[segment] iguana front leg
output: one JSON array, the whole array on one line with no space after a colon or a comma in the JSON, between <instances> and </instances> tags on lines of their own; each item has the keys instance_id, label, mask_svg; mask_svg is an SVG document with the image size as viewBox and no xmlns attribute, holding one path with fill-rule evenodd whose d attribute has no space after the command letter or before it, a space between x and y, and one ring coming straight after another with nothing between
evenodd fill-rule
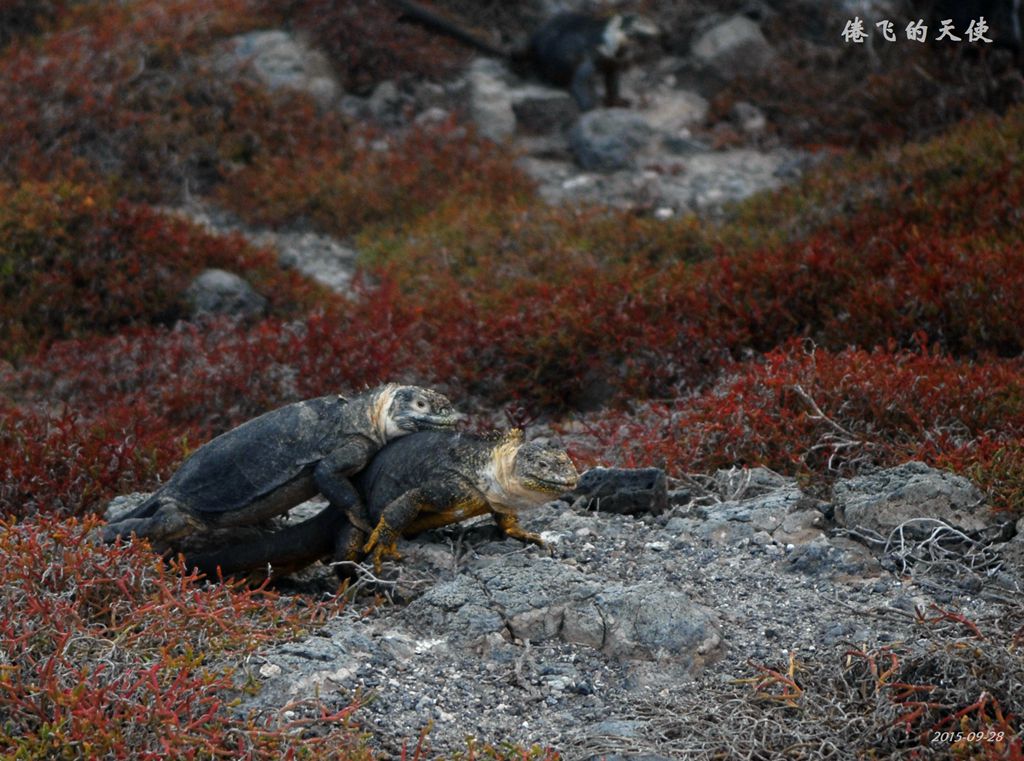
<instances>
[{"instance_id":1,"label":"iguana front leg","mask_svg":"<svg viewBox=\"0 0 1024 761\"><path fill-rule=\"evenodd\" d=\"M379 568L382 557L386 554L398 560L399 556L395 545L400 536L416 534L423 531L458 522L487 512L488 505L483 495L468 483L460 480L443 479L435 482L428 482L421 487L407 492L386 506L378 523L364 549L367 553L373 551L375 568Z\"/></svg>"},{"instance_id":2,"label":"iguana front leg","mask_svg":"<svg viewBox=\"0 0 1024 761\"><path fill-rule=\"evenodd\" d=\"M372 527L362 501L349 479L365 467L375 450L375 445L368 439L362 436L347 436L343 442L319 462L314 471L314 480L318 489L334 507L346 515L353 524L364 531L370 531Z\"/></svg>"},{"instance_id":3,"label":"iguana front leg","mask_svg":"<svg viewBox=\"0 0 1024 761\"><path fill-rule=\"evenodd\" d=\"M517 515L513 513L495 513L495 519L499 527L505 535L526 542L535 544L546 550L550 549L545 541L543 541L539 534L526 531L520 526Z\"/></svg>"},{"instance_id":4,"label":"iguana front leg","mask_svg":"<svg viewBox=\"0 0 1024 761\"><path fill-rule=\"evenodd\" d=\"M593 109L596 104L596 98L594 80L597 72L595 63L592 57L588 56L576 67L569 87L570 93L576 102L580 110L585 112Z\"/></svg>"},{"instance_id":5,"label":"iguana front leg","mask_svg":"<svg viewBox=\"0 0 1024 761\"><path fill-rule=\"evenodd\" d=\"M430 510L432 503L423 489L412 489L386 506L377 524L363 548L364 552L372 554L375 571L380 572L383 557L387 556L397 560L400 556L396 548L397 541L407 526L414 520L421 510Z\"/></svg>"},{"instance_id":6,"label":"iguana front leg","mask_svg":"<svg viewBox=\"0 0 1024 761\"><path fill-rule=\"evenodd\" d=\"M603 62L601 67L604 81L605 90L604 105L607 107L624 107L630 105L630 101L620 95L619 79L620 75L619 66L619 62L612 60Z\"/></svg>"}]
</instances>

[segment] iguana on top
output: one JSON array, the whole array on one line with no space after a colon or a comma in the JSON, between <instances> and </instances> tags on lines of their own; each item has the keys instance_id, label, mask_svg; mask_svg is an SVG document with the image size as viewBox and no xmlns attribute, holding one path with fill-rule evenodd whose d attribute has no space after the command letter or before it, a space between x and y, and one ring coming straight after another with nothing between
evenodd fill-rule
<instances>
[{"instance_id":1,"label":"iguana on top","mask_svg":"<svg viewBox=\"0 0 1024 761\"><path fill-rule=\"evenodd\" d=\"M255 418L209 441L192 454L166 484L132 511L105 526L102 536L107 543L134 533L163 547L182 537L225 527L251 526L279 514L319 493L354 525L372 529L358 495L349 479L362 469L378 449L393 439L422 430L449 429L461 418L444 395L422 387L386 384L349 398L333 395L290 404Z\"/></svg>"},{"instance_id":2,"label":"iguana on top","mask_svg":"<svg viewBox=\"0 0 1024 761\"><path fill-rule=\"evenodd\" d=\"M397 558L396 539L490 512L505 535L544 546L539 535L522 530L518 522L518 512L540 505L575 487L578 480L577 470L564 450L534 442L525 443L521 430L485 436L444 432L419 432L387 444L354 480L374 529L369 534L330 506L304 522L272 533L185 556L187 564L207 573L233 573L271 566L289 569L333 554L336 560L359 561L369 553L378 569L384 556Z\"/></svg>"}]
</instances>

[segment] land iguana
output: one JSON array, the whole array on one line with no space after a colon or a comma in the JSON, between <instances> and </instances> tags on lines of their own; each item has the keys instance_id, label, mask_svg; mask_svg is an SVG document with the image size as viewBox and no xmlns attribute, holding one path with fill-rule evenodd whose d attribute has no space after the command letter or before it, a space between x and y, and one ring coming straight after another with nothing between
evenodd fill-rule
<instances>
[{"instance_id":1,"label":"land iguana","mask_svg":"<svg viewBox=\"0 0 1024 761\"><path fill-rule=\"evenodd\" d=\"M347 519L331 505L304 522L260 537L192 554L186 553L186 564L209 574L232 573L268 567L293 568L333 554L336 560L357 562L369 554L378 570L384 557L398 558L396 547L398 538L490 513L506 536L545 546L539 535L522 530L518 522L519 512L542 504L575 487L579 476L565 450L535 442L525 443L522 431L515 429L505 433L485 436L445 432L418 432L389 443L353 481L364 500L373 528L370 533Z\"/></svg>"},{"instance_id":2,"label":"land iguana","mask_svg":"<svg viewBox=\"0 0 1024 761\"><path fill-rule=\"evenodd\" d=\"M105 526L101 536L106 543L133 534L150 539L159 549L182 537L228 527L252 526L280 514L320 492L350 523L368 530L373 527L350 480L386 442L418 431L451 429L461 417L446 397L430 389L388 383L349 398L333 395L290 404L255 418L211 440L194 452L161 488L132 511Z\"/></svg>"},{"instance_id":3,"label":"land iguana","mask_svg":"<svg viewBox=\"0 0 1024 761\"><path fill-rule=\"evenodd\" d=\"M550 84L568 89L581 111L592 110L597 104L595 81L599 74L604 78L604 106L619 106L628 104L619 93L619 75L634 58L637 46L645 38L657 38L661 33L652 20L637 14L617 14L607 17L575 12L558 13L545 22L530 36L526 45L518 49L506 50L492 44L412 0L389 0L405 18L430 30L450 37L487 55L508 61L514 71L522 75L533 75Z\"/></svg>"}]
</instances>

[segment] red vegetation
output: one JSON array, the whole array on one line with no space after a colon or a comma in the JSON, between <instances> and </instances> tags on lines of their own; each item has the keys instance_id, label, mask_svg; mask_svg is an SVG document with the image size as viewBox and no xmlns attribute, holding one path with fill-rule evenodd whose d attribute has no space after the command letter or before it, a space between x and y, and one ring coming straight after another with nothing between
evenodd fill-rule
<instances>
[{"instance_id":1,"label":"red vegetation","mask_svg":"<svg viewBox=\"0 0 1024 761\"><path fill-rule=\"evenodd\" d=\"M121 406L103 405L103 415L99 418L70 411L54 417L14 410L0 410L0 457L4 463L0 485L0 516L58 515L80 514L95 509L117 494L144 489L152 484L157 475L166 475L169 466L178 463L185 454L191 428L183 426L171 433L165 422L140 405L125 404Z\"/></svg>"},{"instance_id":2,"label":"red vegetation","mask_svg":"<svg viewBox=\"0 0 1024 761\"><path fill-rule=\"evenodd\" d=\"M309 35L334 63L342 83L346 90L365 94L382 81L399 78L438 79L452 76L468 57L465 49L409 23L402 23L394 6L382 0L295 0L290 14L294 24Z\"/></svg>"},{"instance_id":3,"label":"red vegetation","mask_svg":"<svg viewBox=\"0 0 1024 761\"><path fill-rule=\"evenodd\" d=\"M373 133L335 135L330 141L308 138L308 142L293 146L286 152L262 153L245 167L233 172L217 193L217 200L250 221L274 226L304 223L336 236L348 236L371 224L386 221L391 229L448 203L464 204L467 197L481 203L511 200L527 194L532 185L516 167L505 149L467 133L466 129L451 122L439 126L414 129L401 140L374 139Z\"/></svg>"},{"instance_id":4,"label":"red vegetation","mask_svg":"<svg viewBox=\"0 0 1024 761\"><path fill-rule=\"evenodd\" d=\"M301 718L288 723L256 717L238 718L228 696L244 685L233 666L258 645L299 632L319 622L331 611L320 604L297 606L267 590L248 590L232 584L208 585L158 561L142 543L120 548L98 547L85 535L97 522L49 522L0 523L0 553L6 559L0 574L0 598L5 614L0 622L0 647L5 655L0 667L0 701L5 719L0 725L0 752L26 758L90 757L145 758L242 757L275 759L289 757L299 747L319 758L366 758L347 720L352 708L327 713L317 706L293 706Z\"/></svg>"},{"instance_id":5,"label":"red vegetation","mask_svg":"<svg viewBox=\"0 0 1024 761\"><path fill-rule=\"evenodd\" d=\"M768 353L761 362L738 364L706 390L668 403L647 403L633 413L610 412L593 422L592 432L600 447L584 455L589 459L632 465L663 462L671 472L702 471L736 464L763 465L788 473L847 475L869 466L890 466L913 458L969 472L994 495L997 506L1016 509L1024 498L1024 395L1024 363L1020 359L968 362L930 353L848 350L835 354L796 342Z\"/></svg>"},{"instance_id":6,"label":"red vegetation","mask_svg":"<svg viewBox=\"0 0 1024 761\"><path fill-rule=\"evenodd\" d=\"M67 10L68 2L60 0L4 0L0 5L0 49L14 39L20 37L37 35L42 31L51 27Z\"/></svg>"},{"instance_id":7,"label":"red vegetation","mask_svg":"<svg viewBox=\"0 0 1024 761\"><path fill-rule=\"evenodd\" d=\"M111 192L100 186L27 182L16 188L0 184L0 315L0 357L14 357L54 339L115 331L134 324L167 323L185 316L184 293L191 279L205 268L220 268L247 274L255 288L266 295L277 312L286 314L300 306L310 307L321 290L293 273L282 272L270 252L255 250L239 237L214 236L183 220L161 214L149 207L114 201Z\"/></svg>"},{"instance_id":8,"label":"red vegetation","mask_svg":"<svg viewBox=\"0 0 1024 761\"><path fill-rule=\"evenodd\" d=\"M264 151L273 152L290 143L296 128L303 135L341 131L340 119L313 119L315 109L309 100L296 95L274 97L243 77L214 69L219 45L232 35L269 23L254 0L175 0L171 2L84 3L75 12L78 25L0 50L0 146L0 179L16 182L26 179L50 180L57 177L117 179L122 193L150 201L177 199L188 192L205 191L220 181L230 169Z\"/></svg>"}]
</instances>

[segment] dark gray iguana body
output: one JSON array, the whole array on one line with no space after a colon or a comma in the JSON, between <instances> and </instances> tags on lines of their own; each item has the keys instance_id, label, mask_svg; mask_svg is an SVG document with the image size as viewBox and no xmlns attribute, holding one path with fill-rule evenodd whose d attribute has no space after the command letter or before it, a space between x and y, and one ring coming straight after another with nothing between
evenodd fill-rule
<instances>
[{"instance_id":1,"label":"dark gray iguana body","mask_svg":"<svg viewBox=\"0 0 1024 761\"><path fill-rule=\"evenodd\" d=\"M390 447L380 453L357 479L357 487L364 496L370 521L377 523L362 550L371 554L377 567L385 555L398 557L395 546L398 538L491 512L505 535L544 546L540 537L519 527L517 514L522 510L538 506L575 487L579 475L564 450L535 443L524 443L522 432L517 429L498 436L483 437L464 434L425 433ZM351 559L355 543L340 535L335 553L343 559Z\"/></svg>"},{"instance_id":2,"label":"dark gray iguana body","mask_svg":"<svg viewBox=\"0 0 1024 761\"><path fill-rule=\"evenodd\" d=\"M366 506L366 514L374 527L367 540L367 532L347 520L330 506L305 522L249 542L188 556L187 561L205 572L214 573L218 567L226 574L263 567L294 567L333 554L337 560L359 561L369 552L378 567L384 556L397 557L396 539L491 512L505 535L543 545L540 537L520 529L517 512L542 504L575 487L579 475L564 450L535 443L524 443L521 431L515 430L499 436L479 436L441 432L421 432L390 442L353 481Z\"/></svg>"},{"instance_id":3,"label":"dark gray iguana body","mask_svg":"<svg viewBox=\"0 0 1024 761\"><path fill-rule=\"evenodd\" d=\"M193 453L165 485L135 509L104 528L103 539L108 542L134 533L162 545L192 533L225 527L253 525L284 512L319 493L354 524L369 528L360 500L349 479L365 466L376 451L390 440L420 430L452 427L459 417L446 397L428 389L387 384L347 399L334 395L291 404L257 417L213 439Z\"/></svg>"}]
</instances>

